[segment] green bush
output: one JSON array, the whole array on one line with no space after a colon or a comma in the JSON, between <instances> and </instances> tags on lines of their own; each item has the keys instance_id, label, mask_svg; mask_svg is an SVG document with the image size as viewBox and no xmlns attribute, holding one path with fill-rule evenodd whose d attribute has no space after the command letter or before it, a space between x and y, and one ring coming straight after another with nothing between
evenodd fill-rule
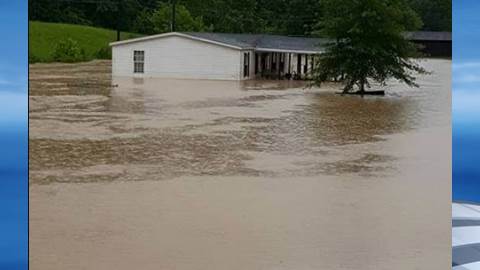
<instances>
[{"instance_id":1,"label":"green bush","mask_svg":"<svg viewBox=\"0 0 480 270\"><path fill-rule=\"evenodd\" d=\"M110 47L109 46L105 46L101 48L96 52L96 59L112 59L112 52Z\"/></svg>"},{"instance_id":2,"label":"green bush","mask_svg":"<svg viewBox=\"0 0 480 270\"><path fill-rule=\"evenodd\" d=\"M53 60L59 62L77 62L84 61L86 58L85 52L78 44L78 42L70 38L61 40L55 45L53 53Z\"/></svg>"},{"instance_id":3,"label":"green bush","mask_svg":"<svg viewBox=\"0 0 480 270\"><path fill-rule=\"evenodd\" d=\"M41 59L37 56L34 54L30 52L28 58L29 63L34 63L41 62Z\"/></svg>"}]
</instances>

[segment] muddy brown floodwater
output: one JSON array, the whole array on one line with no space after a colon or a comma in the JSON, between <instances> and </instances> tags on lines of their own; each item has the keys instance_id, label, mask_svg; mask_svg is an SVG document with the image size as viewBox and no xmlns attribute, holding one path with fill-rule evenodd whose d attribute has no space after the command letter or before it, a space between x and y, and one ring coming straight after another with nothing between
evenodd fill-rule
<instances>
[{"instance_id":1,"label":"muddy brown floodwater","mask_svg":"<svg viewBox=\"0 0 480 270\"><path fill-rule=\"evenodd\" d=\"M392 81L385 97L335 96L336 84L305 90L302 82L274 81L229 82L223 81L111 78L109 61L100 61L78 64L34 64L30 69L30 270L81 269L253 269L402 269L450 269L450 192L451 188L450 71L451 60L430 60L421 61L433 74L419 77L420 88L414 90Z\"/></svg>"}]
</instances>

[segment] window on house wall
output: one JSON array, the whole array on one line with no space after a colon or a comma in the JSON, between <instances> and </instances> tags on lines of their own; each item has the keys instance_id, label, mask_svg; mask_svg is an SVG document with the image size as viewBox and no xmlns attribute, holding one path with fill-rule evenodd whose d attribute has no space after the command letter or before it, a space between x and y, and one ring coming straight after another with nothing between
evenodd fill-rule
<instances>
[{"instance_id":1,"label":"window on house wall","mask_svg":"<svg viewBox=\"0 0 480 270\"><path fill-rule=\"evenodd\" d=\"M144 73L144 64L145 56L144 51L134 51L134 73Z\"/></svg>"},{"instance_id":2,"label":"window on house wall","mask_svg":"<svg viewBox=\"0 0 480 270\"><path fill-rule=\"evenodd\" d=\"M246 53L244 53L244 77L249 77L250 65L250 53L248 52Z\"/></svg>"}]
</instances>

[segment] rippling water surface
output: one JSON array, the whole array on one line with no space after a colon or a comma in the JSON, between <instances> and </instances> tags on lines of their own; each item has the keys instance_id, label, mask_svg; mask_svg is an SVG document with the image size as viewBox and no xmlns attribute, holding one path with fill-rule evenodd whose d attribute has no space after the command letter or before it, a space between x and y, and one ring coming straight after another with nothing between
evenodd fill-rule
<instances>
[{"instance_id":1,"label":"rippling water surface","mask_svg":"<svg viewBox=\"0 0 480 270\"><path fill-rule=\"evenodd\" d=\"M225 81L110 78L110 62L93 62L82 64L37 64L30 67L30 230L31 269L396 269L441 269L450 267L450 191L451 185L450 60L426 60L421 63L434 73L419 78L420 88L414 90L392 81L385 97L336 96L338 85L325 85L320 88L306 88L302 82L282 81L257 81L235 82Z\"/></svg>"}]
</instances>

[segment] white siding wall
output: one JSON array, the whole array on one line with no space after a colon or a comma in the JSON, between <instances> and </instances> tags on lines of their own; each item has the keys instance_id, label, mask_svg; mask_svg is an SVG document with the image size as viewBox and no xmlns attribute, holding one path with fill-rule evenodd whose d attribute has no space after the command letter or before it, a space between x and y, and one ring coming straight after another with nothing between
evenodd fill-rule
<instances>
[{"instance_id":1,"label":"white siding wall","mask_svg":"<svg viewBox=\"0 0 480 270\"><path fill-rule=\"evenodd\" d=\"M243 79L243 53L242 51L204 42L176 36L171 36L150 40L113 46L112 51L112 72L114 76L135 76L152 77L175 78L200 79L238 80ZM133 50L141 50L145 51L145 74L133 74Z\"/></svg>"}]
</instances>

